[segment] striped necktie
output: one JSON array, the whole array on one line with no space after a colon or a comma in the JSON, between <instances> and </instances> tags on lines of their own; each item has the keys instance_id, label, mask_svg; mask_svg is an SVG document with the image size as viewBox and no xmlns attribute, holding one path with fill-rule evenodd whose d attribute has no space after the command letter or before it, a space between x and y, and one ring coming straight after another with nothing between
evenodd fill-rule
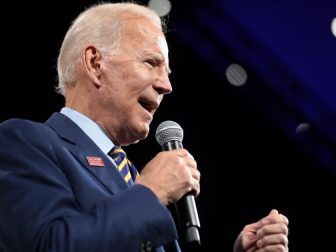
<instances>
[{"instance_id":1,"label":"striped necktie","mask_svg":"<svg viewBox=\"0 0 336 252\"><path fill-rule=\"evenodd\" d=\"M133 185L136 178L139 174L136 168L127 158L126 154L123 149L119 146L115 145L109 153L108 153L112 158L116 164L120 173L126 182L128 186L129 186Z\"/></svg>"}]
</instances>

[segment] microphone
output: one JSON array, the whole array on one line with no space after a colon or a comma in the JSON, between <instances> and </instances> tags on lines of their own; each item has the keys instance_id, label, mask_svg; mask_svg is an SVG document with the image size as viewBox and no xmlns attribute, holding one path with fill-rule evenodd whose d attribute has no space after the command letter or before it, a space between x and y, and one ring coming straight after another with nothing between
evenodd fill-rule
<instances>
[{"instance_id":1,"label":"microphone","mask_svg":"<svg viewBox=\"0 0 336 252\"><path fill-rule=\"evenodd\" d=\"M200 233L199 235L200 223L194 197L191 193L187 193L177 202L175 204L176 215L178 220L181 231L184 233L186 241L190 244L200 244ZM161 146L163 150L168 151L183 148L182 142L183 136L183 130L180 125L173 121L168 120L161 123L157 128L155 137L157 141Z\"/></svg>"}]
</instances>

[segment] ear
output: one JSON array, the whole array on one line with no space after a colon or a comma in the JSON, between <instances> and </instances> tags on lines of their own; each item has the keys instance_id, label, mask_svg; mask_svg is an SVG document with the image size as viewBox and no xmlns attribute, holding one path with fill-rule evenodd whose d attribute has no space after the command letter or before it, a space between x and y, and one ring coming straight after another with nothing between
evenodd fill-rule
<instances>
[{"instance_id":1,"label":"ear","mask_svg":"<svg viewBox=\"0 0 336 252\"><path fill-rule=\"evenodd\" d=\"M90 76L90 78L96 87L100 87L101 83L100 84L101 70L100 68L102 56L101 58L101 52L94 46L89 46L85 48L83 56L83 62L88 75Z\"/></svg>"}]
</instances>

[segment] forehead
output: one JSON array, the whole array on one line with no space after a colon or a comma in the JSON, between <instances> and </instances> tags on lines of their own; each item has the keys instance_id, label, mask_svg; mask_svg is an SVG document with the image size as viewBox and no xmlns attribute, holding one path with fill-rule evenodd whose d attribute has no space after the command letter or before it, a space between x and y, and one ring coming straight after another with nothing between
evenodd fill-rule
<instances>
[{"instance_id":1,"label":"forehead","mask_svg":"<svg viewBox=\"0 0 336 252\"><path fill-rule=\"evenodd\" d=\"M152 44L153 46L157 45L161 49L167 46L166 40L161 28L161 27L148 18L139 16L132 15L128 15L124 20L122 29L122 33L123 41L128 43L134 41L137 43L143 44L147 43L148 44Z\"/></svg>"},{"instance_id":2,"label":"forehead","mask_svg":"<svg viewBox=\"0 0 336 252\"><path fill-rule=\"evenodd\" d=\"M126 13L121 14L120 18L124 29L128 29L135 28L136 26L136 24L141 24L146 26L147 27L152 27L150 26L156 27L157 30L161 32L162 32L162 28L161 25L158 20L155 19L150 17L151 16L147 16L135 13L125 12Z\"/></svg>"}]
</instances>

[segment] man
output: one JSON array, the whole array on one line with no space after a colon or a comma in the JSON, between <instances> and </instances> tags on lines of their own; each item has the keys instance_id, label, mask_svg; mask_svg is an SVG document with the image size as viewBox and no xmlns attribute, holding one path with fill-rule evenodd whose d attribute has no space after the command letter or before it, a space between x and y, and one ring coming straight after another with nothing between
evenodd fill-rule
<instances>
[{"instance_id":1,"label":"man","mask_svg":"<svg viewBox=\"0 0 336 252\"><path fill-rule=\"evenodd\" d=\"M73 22L64 39L58 59L58 92L65 96L65 106L59 113L55 113L44 123L18 119L12 119L2 123L0 127L0 199L0 250L13 252L52 251L65 252L69 251L82 252L164 251L168 248L173 251L179 251L178 238L174 221L167 207L189 192L197 196L200 191L200 174L195 160L187 150L182 149L158 153L142 170L140 175L129 166L124 178L119 170L124 171L120 168L117 158L108 156L115 147L133 144L147 137L153 116L164 95L173 91L169 79L168 50L160 19L156 14L147 8L133 3L108 4L104 3L87 9ZM268 216L256 223L246 226L236 241L235 252L258 251L287 251L287 218L273 210Z\"/></svg>"}]
</instances>

